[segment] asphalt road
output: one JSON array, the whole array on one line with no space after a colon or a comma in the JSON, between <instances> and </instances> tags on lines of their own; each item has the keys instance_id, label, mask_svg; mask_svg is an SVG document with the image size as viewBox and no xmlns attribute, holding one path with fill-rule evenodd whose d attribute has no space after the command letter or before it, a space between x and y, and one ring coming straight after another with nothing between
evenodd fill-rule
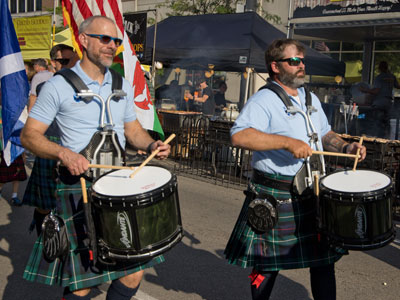
<instances>
[{"instance_id":1,"label":"asphalt road","mask_svg":"<svg viewBox=\"0 0 400 300\"><path fill-rule=\"evenodd\" d=\"M248 276L251 270L228 265L222 255L226 244L242 205L243 194L240 190L229 189L186 177L178 176L180 203L185 236L180 244L165 254L166 262L146 271L139 292L135 297L136 300L201 300L251 299ZM33 211L32 207L13 207L7 201L11 193L11 185L7 184L3 189L0 205L0 299L7 300L61 300L62 289L29 282L22 279L22 274L35 239L35 233L29 234L28 229ZM353 250L336 264L337 290L337 299L384 300L398 300L400 296L400 226L397 222L397 240L391 244L376 250L362 252ZM309 281L308 269L300 269L280 272L271 298L275 300L305 300L312 299ZM104 300L108 284L104 284L93 291L93 300ZM20 189L22 194L25 187L25 182Z\"/></svg>"}]
</instances>

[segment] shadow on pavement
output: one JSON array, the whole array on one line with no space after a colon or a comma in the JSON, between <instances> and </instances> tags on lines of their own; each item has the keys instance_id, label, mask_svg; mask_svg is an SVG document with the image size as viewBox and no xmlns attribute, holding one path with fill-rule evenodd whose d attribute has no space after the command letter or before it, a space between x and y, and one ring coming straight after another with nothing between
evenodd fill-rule
<instances>
[{"instance_id":1,"label":"shadow on pavement","mask_svg":"<svg viewBox=\"0 0 400 300\"><path fill-rule=\"evenodd\" d=\"M399 244L400 236L400 229L399 225L395 226L396 232L397 234L394 241L390 244L378 249L373 250L365 251L365 253L390 265L400 270L400 242ZM394 222L396 223L394 224L398 223L400 222Z\"/></svg>"},{"instance_id":2,"label":"shadow on pavement","mask_svg":"<svg viewBox=\"0 0 400 300\"><path fill-rule=\"evenodd\" d=\"M177 245L172 251L165 254L165 263L155 266L156 276L149 274L145 274L145 280L154 284L162 286L165 290L173 290L177 292L182 292L186 294L198 294L202 299L209 300L244 299L251 299L250 284L249 276L251 269L246 270L235 266L229 265L222 255L224 250L218 250L214 253L201 249L196 249L196 245L201 244L201 241L189 233L185 231L183 242ZM307 290L297 283L290 280L283 276L279 276L277 281L275 294L280 296L274 299L296 300L301 299L305 300L310 299Z\"/></svg>"}]
</instances>

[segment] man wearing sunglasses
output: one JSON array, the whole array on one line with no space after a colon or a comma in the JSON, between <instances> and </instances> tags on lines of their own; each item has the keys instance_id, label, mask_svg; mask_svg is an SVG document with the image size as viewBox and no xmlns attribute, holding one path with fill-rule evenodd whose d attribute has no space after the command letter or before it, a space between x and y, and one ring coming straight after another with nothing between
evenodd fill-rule
<instances>
[{"instance_id":1,"label":"man wearing sunglasses","mask_svg":"<svg viewBox=\"0 0 400 300\"><path fill-rule=\"evenodd\" d=\"M231 264L254 268L251 277L251 291L253 300L269 300L279 270L302 268L310 268L311 284L314 300L336 300L336 287L334 269L334 264L345 251L338 251L319 241L316 226L316 209L313 193L310 188L300 192L294 189L294 180L297 173L301 181L306 179L300 175L305 159L312 155L306 120L302 113L290 113L283 101L272 89L264 88L255 93L248 101L231 129L231 138L234 146L253 150L252 164L253 174L242 210L225 250L226 257ZM306 93L303 87L305 80L305 48L298 42L291 39L275 40L266 51L265 56L271 85L279 85L282 96L288 96L294 107L306 113ZM359 148L362 161L366 155L366 148L357 143L348 144L332 131L318 99L315 95L311 93L311 104L317 111L311 113L311 120L318 138L317 142L327 151L343 152L355 154ZM268 218L253 218L256 205L269 212ZM260 226L253 220L268 221L265 226Z\"/></svg>"},{"instance_id":2,"label":"man wearing sunglasses","mask_svg":"<svg viewBox=\"0 0 400 300\"><path fill-rule=\"evenodd\" d=\"M68 300L78 299L83 300L90 299L90 288L111 280L112 282L107 293L106 300L128 300L136 293L143 274L143 270L163 261L163 257L157 257L149 261L112 265L92 266L87 245L85 228L79 184L72 185L57 183L57 189L63 193L58 200L57 213L65 220L70 246L67 257L48 262L43 255L39 238L24 274L24 279L50 284L57 284L65 287L63 299ZM89 167L89 161L78 153L89 144L92 137L98 129L101 112L101 106L98 100L84 101L77 95L72 86L67 83L63 76L54 76L44 85L21 134L21 141L25 147L40 157L57 160L74 176L82 175ZM79 41L82 47L83 58L71 69L76 73L90 90L105 99L111 94L112 76L109 70L121 41L117 36L116 24L110 19L102 16L94 16L83 21L79 28ZM170 146L160 141L154 141L141 126L136 117L133 100L133 90L128 81L122 78L122 89L128 94L117 101L111 101L110 106L115 130L120 143L124 148L126 140L138 149L150 151L159 150L155 158L166 159L170 152ZM56 120L59 130L61 146L45 138L44 133L53 120Z\"/></svg>"},{"instance_id":3,"label":"man wearing sunglasses","mask_svg":"<svg viewBox=\"0 0 400 300\"><path fill-rule=\"evenodd\" d=\"M79 59L79 57L72 47L69 46L64 44L58 44L54 46L53 46L50 52L51 63L53 66L56 72L64 68L68 68L68 69L72 68Z\"/></svg>"}]
</instances>

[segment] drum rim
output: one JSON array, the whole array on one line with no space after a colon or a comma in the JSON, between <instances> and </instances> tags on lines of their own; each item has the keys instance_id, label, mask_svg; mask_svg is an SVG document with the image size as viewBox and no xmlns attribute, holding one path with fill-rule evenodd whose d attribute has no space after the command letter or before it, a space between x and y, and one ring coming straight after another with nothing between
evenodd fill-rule
<instances>
[{"instance_id":1,"label":"drum rim","mask_svg":"<svg viewBox=\"0 0 400 300\"><path fill-rule=\"evenodd\" d=\"M172 242L179 236L183 237L183 227L179 221L178 224L174 232L162 240L156 242L148 245L139 249L133 248L135 247L124 249L117 248L110 246L103 238L99 239L99 244L103 251L110 252L115 254L124 255L128 255L132 256L137 255L139 256L159 249L166 245L170 244Z\"/></svg>"},{"instance_id":2,"label":"drum rim","mask_svg":"<svg viewBox=\"0 0 400 300\"><path fill-rule=\"evenodd\" d=\"M357 238L345 238L335 234L331 233L327 230L323 229L321 233L325 236L330 244L340 247L347 250L371 250L383 247L387 245L393 241L396 237L396 233L393 223L392 228L387 231L379 236L375 236L371 238L355 239ZM360 241L357 244L356 241ZM372 243L367 243L370 241Z\"/></svg>"},{"instance_id":3,"label":"drum rim","mask_svg":"<svg viewBox=\"0 0 400 300\"><path fill-rule=\"evenodd\" d=\"M378 173L380 173L386 176L390 179L390 183L386 186L376 190L363 192L349 192L341 191L327 187L323 184L323 181L326 177L340 172L351 171L352 169L337 170L321 178L319 187L320 189L321 197L323 196L322 193L324 192L327 194L334 194L341 198L343 196L350 196L353 198L360 198L369 199L367 198L378 196L376 195L386 194L392 190L394 184L393 179L393 178L384 172L361 168L357 170L366 171L372 171ZM375 199L370 199L373 200Z\"/></svg>"},{"instance_id":4,"label":"drum rim","mask_svg":"<svg viewBox=\"0 0 400 300\"><path fill-rule=\"evenodd\" d=\"M112 206L116 205L117 207L122 206L133 206L130 204L134 204L133 207L142 207L151 204L153 204L171 195L177 191L177 176L166 168L158 166L154 166L162 168L170 172L171 176L170 180L163 185L151 191L146 192L139 194L118 196L114 195L108 195L104 194L94 191L93 187L97 180L106 175L110 173L118 171L119 170L112 170L100 176L88 189L90 199L93 204L103 206L103 205ZM99 201L103 202L100 205Z\"/></svg>"}]
</instances>

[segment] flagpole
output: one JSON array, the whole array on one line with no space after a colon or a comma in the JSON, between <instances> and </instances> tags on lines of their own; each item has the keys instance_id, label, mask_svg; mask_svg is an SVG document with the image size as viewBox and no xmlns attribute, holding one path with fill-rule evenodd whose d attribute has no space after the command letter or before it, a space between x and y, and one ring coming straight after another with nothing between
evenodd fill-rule
<instances>
[{"instance_id":1,"label":"flagpole","mask_svg":"<svg viewBox=\"0 0 400 300\"><path fill-rule=\"evenodd\" d=\"M152 76L151 80L154 87L155 85L155 57L156 43L157 31L158 15L158 11L156 7L155 12L155 24L153 40L153 45L152 62Z\"/></svg>"},{"instance_id":2,"label":"flagpole","mask_svg":"<svg viewBox=\"0 0 400 300\"><path fill-rule=\"evenodd\" d=\"M56 17L56 4L57 0L54 0L53 5L53 31L52 42L52 46L56 45L55 44L55 29L56 25L55 27Z\"/></svg>"}]
</instances>

